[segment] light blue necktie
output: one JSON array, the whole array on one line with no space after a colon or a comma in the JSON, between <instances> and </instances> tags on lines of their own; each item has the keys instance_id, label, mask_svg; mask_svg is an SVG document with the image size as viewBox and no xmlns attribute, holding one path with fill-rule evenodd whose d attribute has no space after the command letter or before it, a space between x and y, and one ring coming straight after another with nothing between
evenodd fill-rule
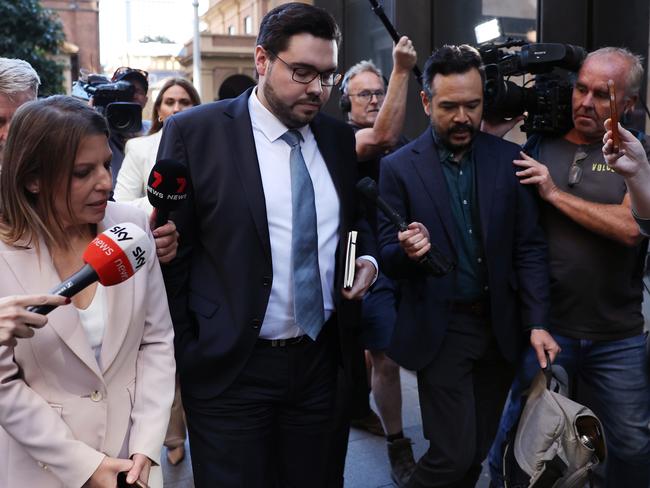
<instances>
[{"instance_id":1,"label":"light blue necktie","mask_svg":"<svg viewBox=\"0 0 650 488\"><path fill-rule=\"evenodd\" d=\"M318 245L317 222L313 185L300 148L300 143L302 136L298 130L289 130L280 137L291 147L290 158L291 189L292 195L292 246L294 313L296 324L312 339L316 339L324 323L324 313L323 298L318 259Z\"/></svg>"}]
</instances>

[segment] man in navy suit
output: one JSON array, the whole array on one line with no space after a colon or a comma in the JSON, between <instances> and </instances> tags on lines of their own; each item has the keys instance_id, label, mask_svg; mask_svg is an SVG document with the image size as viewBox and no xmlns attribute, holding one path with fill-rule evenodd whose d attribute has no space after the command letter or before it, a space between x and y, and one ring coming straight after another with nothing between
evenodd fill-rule
<instances>
[{"instance_id":1,"label":"man in navy suit","mask_svg":"<svg viewBox=\"0 0 650 488\"><path fill-rule=\"evenodd\" d=\"M396 329L388 353L398 364L417 371L424 434L431 444L419 462L407 487L474 487L481 470L481 464L490 446L524 340L530 340L543 366L545 351L553 358L559 349L547 331L548 293L547 247L539 224L534 193L520 185L511 161L519 152L519 147L478 131L482 115L483 93L480 55L470 46L443 46L431 56L424 67L422 101L432 126L415 140L382 160L379 192L410 224L405 232L398 232L384 216L379 217L379 242L383 266L388 275L401 281L401 295ZM433 244L456 265L452 272L442 277L430 277L418 262Z\"/></svg>"},{"instance_id":2,"label":"man in navy suit","mask_svg":"<svg viewBox=\"0 0 650 488\"><path fill-rule=\"evenodd\" d=\"M181 237L178 257L165 272L175 330L176 356L188 426L196 487L322 487L334 465L335 401L339 364L347 365L352 349L352 330L360 299L376 277L377 266L366 244L370 229L361 227L355 195L356 165L353 131L345 124L318 113L341 77L336 72L340 32L333 18L323 9L300 3L288 3L271 10L262 20L255 50L255 65L260 83L236 99L206 104L166 120L158 158L175 158L188 167L191 190L188 204L174 217ZM346 234L353 228L361 231L354 284L348 291L341 288Z\"/></svg>"}]
</instances>

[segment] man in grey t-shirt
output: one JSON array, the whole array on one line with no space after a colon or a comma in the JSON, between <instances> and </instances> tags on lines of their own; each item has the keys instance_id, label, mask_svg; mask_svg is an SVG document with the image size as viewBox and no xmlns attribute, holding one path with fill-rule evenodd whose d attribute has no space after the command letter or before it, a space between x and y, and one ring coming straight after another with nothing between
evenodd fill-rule
<instances>
[{"instance_id":1,"label":"man in grey t-shirt","mask_svg":"<svg viewBox=\"0 0 650 488\"><path fill-rule=\"evenodd\" d=\"M604 48L589 54L579 72L572 96L573 128L561 138L540 137L529 140L520 159L514 161L522 184L535 185L542 201L541 214L549 245L551 296L550 329L562 350L555 360L571 374L578 374L593 394L591 407L604 424L608 450L606 487L627 488L647 487L650 482L650 388L642 312L642 263L646 247L631 211L630 200L624 180L607 165L601 151L605 120L610 116L608 80L613 80L618 88L618 111L623 114L634 107L643 75L640 59L625 49ZM500 450L508 430L515 425L521 409L521 395L538 369L533 351L525 356L511 391L512 400L503 415L498 435L489 457L493 485L502 486Z\"/></svg>"}]
</instances>

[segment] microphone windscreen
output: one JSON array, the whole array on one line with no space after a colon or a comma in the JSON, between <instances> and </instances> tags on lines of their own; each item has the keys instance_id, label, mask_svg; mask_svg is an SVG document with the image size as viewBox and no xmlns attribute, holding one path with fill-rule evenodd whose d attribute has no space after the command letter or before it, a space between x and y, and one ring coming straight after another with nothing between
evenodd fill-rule
<instances>
[{"instance_id":1,"label":"microphone windscreen","mask_svg":"<svg viewBox=\"0 0 650 488\"><path fill-rule=\"evenodd\" d=\"M134 223L128 222L113 226L97 236L88 246L84 252L83 259L97 273L99 282L106 287L123 282L129 278L144 265L152 252L150 242L145 232Z\"/></svg>"},{"instance_id":2,"label":"microphone windscreen","mask_svg":"<svg viewBox=\"0 0 650 488\"><path fill-rule=\"evenodd\" d=\"M356 186L357 190L363 194L367 198L374 201L378 198L379 194L376 182L372 178L368 177L365 177L357 182Z\"/></svg>"},{"instance_id":3,"label":"microphone windscreen","mask_svg":"<svg viewBox=\"0 0 650 488\"><path fill-rule=\"evenodd\" d=\"M186 166L175 160L171 159L161 159L156 162L150 173L147 185L147 197L152 206L160 210L169 211L175 210L183 201L187 199L187 182L188 178Z\"/></svg>"}]
</instances>

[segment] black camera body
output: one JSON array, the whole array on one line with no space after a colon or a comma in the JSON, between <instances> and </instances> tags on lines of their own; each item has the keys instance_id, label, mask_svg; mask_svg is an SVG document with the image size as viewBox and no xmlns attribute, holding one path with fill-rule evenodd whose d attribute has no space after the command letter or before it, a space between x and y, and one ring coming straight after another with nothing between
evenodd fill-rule
<instances>
[{"instance_id":1,"label":"black camera body","mask_svg":"<svg viewBox=\"0 0 650 488\"><path fill-rule=\"evenodd\" d=\"M77 81L73 87L73 95L83 98L92 97L94 109L104 116L112 132L123 133L134 133L142 130L142 108L138 103L132 103L135 87L127 81L112 82L102 75L90 75L87 82Z\"/></svg>"},{"instance_id":2,"label":"black camera body","mask_svg":"<svg viewBox=\"0 0 650 488\"><path fill-rule=\"evenodd\" d=\"M573 126L572 119L571 100L573 85L568 72L577 73L587 53L583 48L567 44L547 43L529 43L519 40L508 40L501 44L488 43L477 47L483 60L485 74L484 91L484 118L489 121L515 117L527 111L528 114L522 126L522 130L527 133L562 134L566 132ZM506 78L525 74L533 74L535 83L532 87L520 86ZM518 46L522 49L517 52L510 52L506 49Z\"/></svg>"}]
</instances>

